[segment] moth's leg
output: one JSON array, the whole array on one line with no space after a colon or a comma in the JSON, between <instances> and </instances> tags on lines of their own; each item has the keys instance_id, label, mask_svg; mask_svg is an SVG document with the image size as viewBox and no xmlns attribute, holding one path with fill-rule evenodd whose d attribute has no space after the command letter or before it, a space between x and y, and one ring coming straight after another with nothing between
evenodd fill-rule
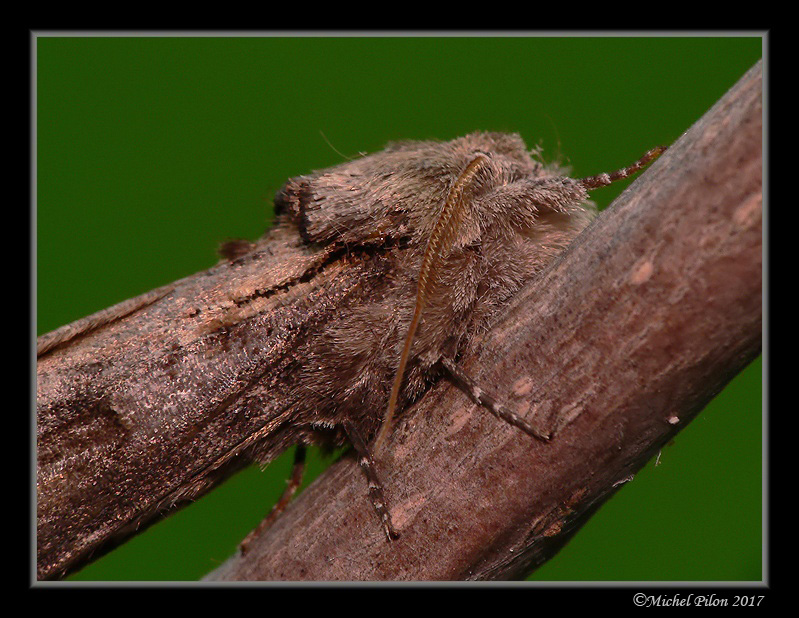
<instances>
[{"instance_id":1,"label":"moth's leg","mask_svg":"<svg viewBox=\"0 0 799 618\"><path fill-rule=\"evenodd\" d=\"M627 177L639 171L656 159L667 150L667 147L660 146L646 152L640 159L631 165L611 173L604 173L579 180L587 190L607 186L616 181Z\"/></svg>"},{"instance_id":2,"label":"moth's leg","mask_svg":"<svg viewBox=\"0 0 799 618\"><path fill-rule=\"evenodd\" d=\"M298 444L295 450L292 471L283 494L267 516L257 527L250 532L240 544L239 548L242 554L245 554L251 542L264 531L272 525L277 518L287 506L298 489L301 484L305 466L306 448L304 444Z\"/></svg>"},{"instance_id":3,"label":"moth's leg","mask_svg":"<svg viewBox=\"0 0 799 618\"><path fill-rule=\"evenodd\" d=\"M359 430L354 423L348 421L344 423L344 428L349 440L357 452L359 459L359 463L366 476L368 483L368 492L370 500L380 520L389 541L399 537L399 533L394 529L387 506L382 485L376 473L376 466L372 454Z\"/></svg>"},{"instance_id":4,"label":"moth's leg","mask_svg":"<svg viewBox=\"0 0 799 618\"><path fill-rule=\"evenodd\" d=\"M476 404L480 405L499 418L520 429L531 436L543 441L550 441L551 435L542 433L520 416L506 407L490 394L485 392L473 379L466 375L460 367L452 360L448 358L441 358L440 363L454 383Z\"/></svg>"}]
</instances>

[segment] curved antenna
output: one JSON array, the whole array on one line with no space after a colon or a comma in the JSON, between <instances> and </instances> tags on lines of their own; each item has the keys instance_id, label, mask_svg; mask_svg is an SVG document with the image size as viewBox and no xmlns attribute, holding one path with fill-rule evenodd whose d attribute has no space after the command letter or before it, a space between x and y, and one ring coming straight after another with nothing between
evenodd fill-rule
<instances>
[{"instance_id":1,"label":"curved antenna","mask_svg":"<svg viewBox=\"0 0 799 618\"><path fill-rule=\"evenodd\" d=\"M423 257L417 281L417 295L413 317L408 330L389 400L387 413L375 442L374 450L379 451L386 438L394 416L401 386L416 331L418 327L423 309L434 286L438 268L449 253L463 219L467 204L463 197L465 189L488 162L488 156L479 153L467 166L451 187L446 200L431 232Z\"/></svg>"}]
</instances>

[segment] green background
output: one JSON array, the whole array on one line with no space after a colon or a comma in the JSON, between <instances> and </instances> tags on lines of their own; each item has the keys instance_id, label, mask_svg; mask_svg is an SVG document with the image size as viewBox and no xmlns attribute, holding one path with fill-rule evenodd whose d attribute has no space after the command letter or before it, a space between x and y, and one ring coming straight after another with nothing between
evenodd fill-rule
<instances>
[{"instance_id":1,"label":"green background","mask_svg":"<svg viewBox=\"0 0 799 618\"><path fill-rule=\"evenodd\" d=\"M475 130L518 131L531 147L541 142L548 157L562 156L580 177L628 165L654 145L672 143L762 56L762 39L751 37L614 38L596 37L353 37L40 37L35 40L36 308L38 334L216 263L218 243L229 238L257 238L269 224L272 195L288 177L325 167L399 139L450 139ZM531 576L533 580L756 580L762 579L762 366L759 360L749 367L662 453L660 465L649 464L616 494L557 556ZM255 466L73 576L73 580L195 580L225 560L274 503L290 471L290 452L262 471ZM597 191L596 202L605 207L627 184ZM306 484L327 465L314 451Z\"/></svg>"}]
</instances>

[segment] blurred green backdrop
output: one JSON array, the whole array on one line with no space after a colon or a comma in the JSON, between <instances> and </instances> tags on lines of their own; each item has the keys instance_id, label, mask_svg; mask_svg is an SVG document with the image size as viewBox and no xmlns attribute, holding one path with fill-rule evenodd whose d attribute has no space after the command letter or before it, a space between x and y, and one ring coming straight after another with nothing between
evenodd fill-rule
<instances>
[{"instance_id":1,"label":"blurred green backdrop","mask_svg":"<svg viewBox=\"0 0 799 618\"><path fill-rule=\"evenodd\" d=\"M38 334L216 263L215 248L226 238L257 238L269 224L272 195L288 177L335 164L345 157L378 150L388 141L402 139L450 139L478 129L519 132L531 147L540 142L549 157L563 156L579 177L627 165L654 145L672 143L762 56L762 39L751 37L420 37L39 37L35 42L36 304ZM759 359L742 374L653 462L609 501L560 554L532 575L531 580L758 580L762 579L762 367ZM225 560L274 503L289 476L290 452L264 470L252 468L73 576L71 580L195 580ZM596 202L605 207L627 184L597 191ZM313 453L306 485L327 463Z\"/></svg>"}]
</instances>

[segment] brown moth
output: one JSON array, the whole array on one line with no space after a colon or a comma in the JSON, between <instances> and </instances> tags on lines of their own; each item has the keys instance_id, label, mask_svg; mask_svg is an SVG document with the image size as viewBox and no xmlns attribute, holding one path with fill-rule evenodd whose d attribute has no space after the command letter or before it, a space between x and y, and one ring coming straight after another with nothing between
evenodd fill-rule
<instances>
[{"instance_id":1,"label":"brown moth","mask_svg":"<svg viewBox=\"0 0 799 618\"><path fill-rule=\"evenodd\" d=\"M292 444L354 445L369 480L369 494L388 538L396 537L375 466L396 412L404 409L444 374L491 412L537 438L549 440L551 428L535 427L510 411L458 369L456 359L475 334L485 330L514 293L552 261L595 216L587 192L639 170L663 151L656 148L627 169L584 179L569 179L559 167L543 164L516 134L476 133L448 142L408 142L389 145L384 151L290 180L276 196L277 225L258 243L226 243L222 251L229 259L213 268L40 337L37 375L38 453L38 577L56 578L85 563L175 507L195 498L249 462L267 463ZM304 453L300 447L288 491L255 534L271 522L299 485Z\"/></svg>"}]
</instances>

